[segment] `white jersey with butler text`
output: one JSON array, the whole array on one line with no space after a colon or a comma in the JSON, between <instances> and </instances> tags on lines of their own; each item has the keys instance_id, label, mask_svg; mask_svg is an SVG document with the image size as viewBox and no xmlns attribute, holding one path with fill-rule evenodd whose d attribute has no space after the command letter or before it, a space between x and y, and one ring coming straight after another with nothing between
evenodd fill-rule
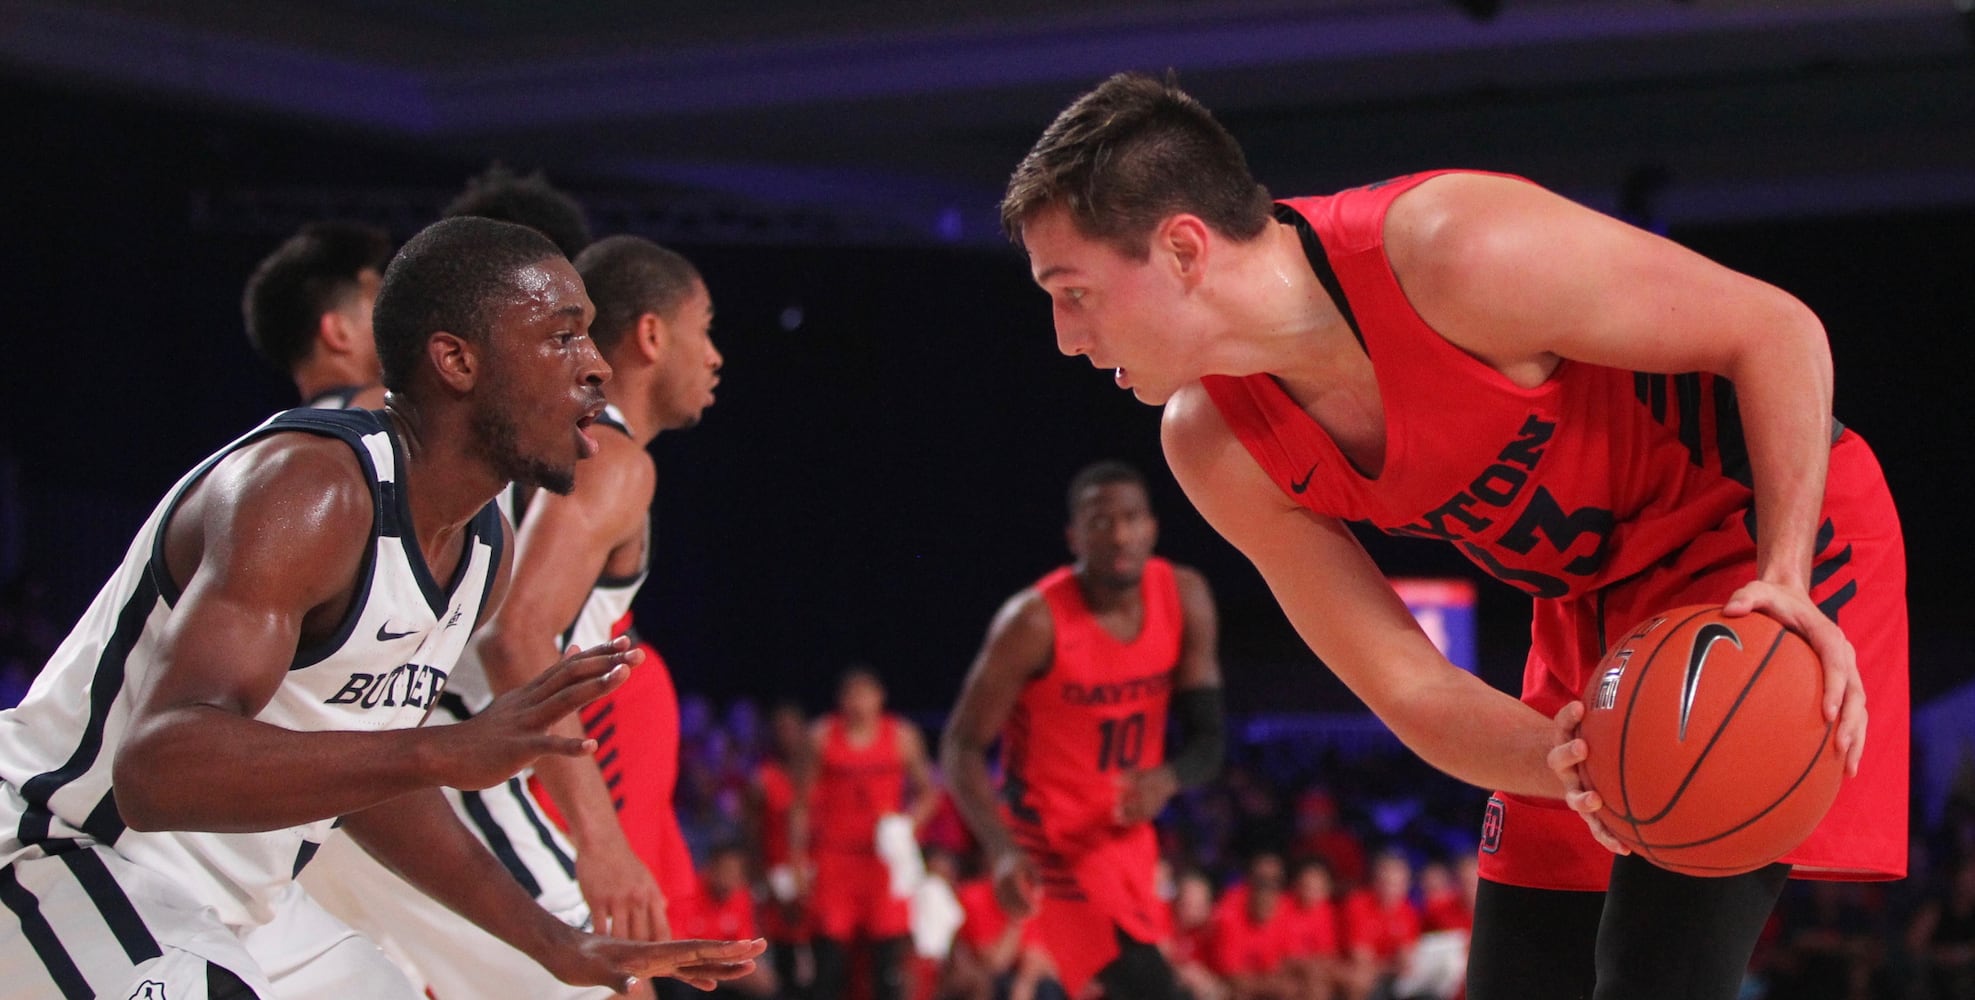
<instances>
[{"instance_id":1,"label":"white jersey with butler text","mask_svg":"<svg viewBox=\"0 0 1975 1000\"><path fill-rule=\"evenodd\" d=\"M337 437L351 447L371 487L374 508L369 545L348 612L330 640L297 650L283 682L255 720L290 730L388 730L418 726L436 704L486 604L500 564L504 528L492 503L467 524L459 566L448 582L435 580L414 537L403 488L404 454L383 413L301 409L278 414L202 463L174 487L141 528L123 563L46 666L20 707L0 714L0 902L16 918L18 934L0 924L0 972L10 973L25 940L63 996L94 996L96 967L84 958L109 929L133 968L156 956L159 942L216 957L226 943L202 949L185 941L213 937L212 928L175 934L178 909L186 924L214 921L238 935L270 920L286 889L326 837L333 820L262 833L142 832L127 829L118 813L110 768L129 726L131 695L160 668L159 639L169 627L181 591L163 563L163 530L185 491L219 460L248 442L283 432ZM37 896L36 887L65 892L42 859L57 859L98 912L79 917Z\"/></svg>"},{"instance_id":2,"label":"white jersey with butler text","mask_svg":"<svg viewBox=\"0 0 1975 1000\"><path fill-rule=\"evenodd\" d=\"M442 999L471 996L483 1000L589 1000L610 995L608 990L567 986L551 979L530 958L497 940L395 876L345 838L335 838L302 882L327 910L376 941L406 972ZM589 926L590 913L575 877L575 849L542 811L523 771L503 784L480 791L442 790L461 819L544 909L574 926ZM556 637L555 650L595 647L613 638L612 626L626 614L646 575L643 570L631 577L598 579L572 623ZM484 710L495 694L473 650L465 652L429 724L458 723ZM520 532L531 491L517 483L501 493L499 503ZM611 405L595 423L630 435L620 411Z\"/></svg>"}]
</instances>

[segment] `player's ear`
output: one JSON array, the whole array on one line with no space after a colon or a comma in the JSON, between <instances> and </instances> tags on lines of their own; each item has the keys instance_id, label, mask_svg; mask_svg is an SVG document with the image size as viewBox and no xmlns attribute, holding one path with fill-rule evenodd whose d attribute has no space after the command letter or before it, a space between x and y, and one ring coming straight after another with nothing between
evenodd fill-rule
<instances>
[{"instance_id":1,"label":"player's ear","mask_svg":"<svg viewBox=\"0 0 1975 1000\"><path fill-rule=\"evenodd\" d=\"M339 310L328 310L319 316L316 340L319 345L334 353L349 353L353 337L347 320Z\"/></svg>"},{"instance_id":2,"label":"player's ear","mask_svg":"<svg viewBox=\"0 0 1975 1000\"><path fill-rule=\"evenodd\" d=\"M443 331L436 331L427 338L426 351L438 379L454 392L463 393L470 391L476 382L478 373L478 359L472 344L462 337Z\"/></svg>"},{"instance_id":3,"label":"player's ear","mask_svg":"<svg viewBox=\"0 0 1975 1000\"><path fill-rule=\"evenodd\" d=\"M664 319L656 313L648 312L640 315L633 333L640 356L649 363L657 364L664 354L668 338L668 332Z\"/></svg>"},{"instance_id":4,"label":"player's ear","mask_svg":"<svg viewBox=\"0 0 1975 1000\"><path fill-rule=\"evenodd\" d=\"M1189 213L1180 213L1168 218L1155 230L1152 242L1154 252L1166 256L1177 274L1190 285L1198 283L1209 246L1209 233L1206 223L1197 216Z\"/></svg>"}]
</instances>

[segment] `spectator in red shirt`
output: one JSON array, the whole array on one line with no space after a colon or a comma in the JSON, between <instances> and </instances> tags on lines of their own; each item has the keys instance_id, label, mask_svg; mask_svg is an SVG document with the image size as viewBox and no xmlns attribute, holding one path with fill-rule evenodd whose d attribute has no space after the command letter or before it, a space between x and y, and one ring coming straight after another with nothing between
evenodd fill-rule
<instances>
[{"instance_id":1,"label":"spectator in red shirt","mask_svg":"<svg viewBox=\"0 0 1975 1000\"><path fill-rule=\"evenodd\" d=\"M1320 858L1306 858L1296 864L1293 871L1288 904L1289 969L1302 983L1301 1000L1327 1000L1332 995L1341 954L1339 917L1334 899L1334 884L1328 867Z\"/></svg>"},{"instance_id":2,"label":"spectator in red shirt","mask_svg":"<svg viewBox=\"0 0 1975 1000\"><path fill-rule=\"evenodd\" d=\"M687 915L685 927L673 927L673 933L680 938L697 938L717 933L735 935L721 940L745 940L758 936L755 912L756 903L751 890L749 851L739 843L728 843L715 848L707 863L697 904ZM759 961L749 975L723 984L712 996L721 1000L752 1000L777 996L778 984L773 965ZM683 990L675 993L660 991L663 996L688 996Z\"/></svg>"},{"instance_id":3,"label":"spectator in red shirt","mask_svg":"<svg viewBox=\"0 0 1975 1000\"><path fill-rule=\"evenodd\" d=\"M1055 980L1054 965L1029 920L1011 921L996 901L993 878L976 877L958 884L955 891L965 917L955 936L942 976L938 996L943 1000L1057 1000L1065 996Z\"/></svg>"},{"instance_id":4,"label":"spectator in red shirt","mask_svg":"<svg viewBox=\"0 0 1975 1000\"><path fill-rule=\"evenodd\" d=\"M1293 853L1297 856L1320 858L1328 865L1336 885L1347 892L1357 888L1364 882L1367 860L1365 850L1358 837L1340 823L1336 801L1329 792L1317 787L1304 792L1297 800L1294 819L1295 837Z\"/></svg>"},{"instance_id":5,"label":"spectator in red shirt","mask_svg":"<svg viewBox=\"0 0 1975 1000\"><path fill-rule=\"evenodd\" d=\"M1232 1000L1298 1000L1299 981L1285 967L1290 945L1282 859L1273 853L1260 853L1250 862L1246 884L1230 890L1217 910L1207 964L1227 982Z\"/></svg>"},{"instance_id":6,"label":"spectator in red shirt","mask_svg":"<svg viewBox=\"0 0 1975 1000\"><path fill-rule=\"evenodd\" d=\"M1340 971L1339 981L1345 1000L1362 1000L1383 986L1388 986L1407 965L1411 950L1421 935L1421 916L1409 898L1413 873L1404 854L1382 851L1373 862L1370 885L1347 895L1343 909L1347 956Z\"/></svg>"},{"instance_id":7,"label":"spectator in red shirt","mask_svg":"<svg viewBox=\"0 0 1975 1000\"><path fill-rule=\"evenodd\" d=\"M1451 871L1443 862L1432 862L1422 867L1419 873L1421 927L1423 932L1453 930L1466 931L1472 928L1472 915Z\"/></svg>"},{"instance_id":8,"label":"spectator in red shirt","mask_svg":"<svg viewBox=\"0 0 1975 1000\"><path fill-rule=\"evenodd\" d=\"M1200 870L1188 868L1176 874L1170 922L1172 932L1167 947L1169 961L1183 989L1195 1000L1227 1000L1227 987L1207 964L1215 921L1215 901L1212 881Z\"/></svg>"}]
</instances>

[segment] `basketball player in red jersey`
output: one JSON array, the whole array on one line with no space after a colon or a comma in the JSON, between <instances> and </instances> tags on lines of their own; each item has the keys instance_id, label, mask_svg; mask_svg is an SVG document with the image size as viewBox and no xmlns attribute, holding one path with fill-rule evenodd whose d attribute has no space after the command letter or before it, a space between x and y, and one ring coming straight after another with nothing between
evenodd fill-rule
<instances>
[{"instance_id":1,"label":"basketball player in red jersey","mask_svg":"<svg viewBox=\"0 0 1975 1000\"><path fill-rule=\"evenodd\" d=\"M387 233L374 227L348 222L316 222L304 226L258 264L243 292L242 311L249 341L258 355L291 378L306 407L378 409L385 405L382 369L372 327L372 311L392 249Z\"/></svg>"},{"instance_id":2,"label":"basketball player in red jersey","mask_svg":"<svg viewBox=\"0 0 1975 1000\"><path fill-rule=\"evenodd\" d=\"M1817 318L1790 295L1512 177L1452 172L1413 175L1332 196L1272 203L1229 134L1176 85L1123 74L1078 99L1052 124L1012 177L1002 212L1053 302L1059 349L1115 371L1116 383L1164 410L1167 461L1201 513L1256 564L1306 642L1411 748L1452 775L1498 791L1486 819L1469 997L1730 997L1784 877L1896 879L1906 868L1907 705L1904 564L1897 515L1870 449L1832 419L1829 347ZM1851 776L1821 827L1782 863L1735 878L1693 879L1606 852L1596 791L1578 786L1577 693L1605 647L1645 616L1679 604L1715 602L1735 615L1764 610L1807 638L1824 662L1825 708ZM1486 570L1537 599L1522 700L1506 697L1446 661L1421 632L1345 524L1449 540ZM1865 741L1868 700L1879 720Z\"/></svg>"},{"instance_id":3,"label":"basketball player in red jersey","mask_svg":"<svg viewBox=\"0 0 1975 1000\"><path fill-rule=\"evenodd\" d=\"M997 614L954 707L941 755L957 803L990 861L1002 906L1017 918L1034 914L1041 939L1055 959L1064 989L1074 998L1095 978L1109 998L1148 1000L1179 996L1174 974L1157 946L1166 935L1153 877L1159 851L1151 821L1178 789L1199 784L1218 772L1224 750L1216 613L1209 587L1198 572L1152 556L1158 529L1141 474L1121 462L1098 462L1079 472L1070 483L1067 541L1075 560L1009 599ZM985 754L998 735L1002 741L1003 781L998 806ZM1184 742L1170 755L1164 752L1169 706L1181 722Z\"/></svg>"},{"instance_id":4,"label":"basketball player in red jersey","mask_svg":"<svg viewBox=\"0 0 1975 1000\"><path fill-rule=\"evenodd\" d=\"M710 337L714 308L703 278L685 257L642 238L618 235L590 244L574 261L599 311L591 333L616 375L604 392L623 419L622 433L603 435L597 461L566 498L538 492L518 532L517 596L496 620L482 655L517 662L539 635L554 635L574 620L599 582L642 579L649 560L650 510L656 487L656 469L647 447L659 433L695 426L713 401L723 359ZM677 697L667 668L651 646L640 643L647 658L635 677L582 711L583 730L598 743L595 763L559 761L557 769L535 771L556 814L576 840L578 874L594 914L627 919L662 939L669 923L687 916L699 887L671 800L677 776ZM585 853L607 844L594 886L589 881ZM629 862L657 877L658 896L645 895L650 881Z\"/></svg>"},{"instance_id":5,"label":"basketball player in red jersey","mask_svg":"<svg viewBox=\"0 0 1975 1000\"><path fill-rule=\"evenodd\" d=\"M811 726L809 752L797 765L794 800L790 809L790 844L814 916L816 973L812 1000L839 1000L848 982L848 947L860 942L870 945L873 1000L902 1000L904 962L909 932L906 892L895 892L891 870L877 848L881 822L897 824L902 816L915 832L936 810L939 798L921 733L910 721L885 712L885 689L871 668L860 666L847 670L839 685L838 709Z\"/></svg>"},{"instance_id":6,"label":"basketball player in red jersey","mask_svg":"<svg viewBox=\"0 0 1975 1000\"><path fill-rule=\"evenodd\" d=\"M760 927L769 944L768 957L778 981L791 991L799 986L797 949L808 946L811 928L806 908L797 897L798 881L790 848L790 815L796 796L795 775L802 767L801 760L810 752L808 722L800 706L787 702L776 705L770 714L770 750L756 766L748 792L748 832L753 862L769 890L761 908Z\"/></svg>"}]
</instances>

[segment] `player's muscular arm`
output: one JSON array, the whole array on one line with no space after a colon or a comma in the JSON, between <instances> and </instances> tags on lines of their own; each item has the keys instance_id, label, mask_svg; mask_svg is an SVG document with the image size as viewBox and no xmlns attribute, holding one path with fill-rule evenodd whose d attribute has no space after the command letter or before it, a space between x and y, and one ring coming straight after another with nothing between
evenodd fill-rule
<instances>
[{"instance_id":1,"label":"player's muscular arm","mask_svg":"<svg viewBox=\"0 0 1975 1000\"><path fill-rule=\"evenodd\" d=\"M1387 250L1412 305L1447 339L1526 385L1564 358L1628 370L1671 373L1705 370L1733 381L1748 445L1757 514L1758 579L1728 602L1732 614L1761 608L1811 641L1826 666L1826 714L1840 720L1839 742L1854 769L1864 740L1865 702L1848 641L1808 598L1809 583L1830 450L1833 369L1824 328L1804 304L1773 286L1720 266L1673 243L1572 203L1533 185L1502 178L1456 175L1430 181L1396 200L1386 223Z\"/></svg>"},{"instance_id":2,"label":"player's muscular arm","mask_svg":"<svg viewBox=\"0 0 1975 1000\"><path fill-rule=\"evenodd\" d=\"M492 689L499 694L534 680L558 655L555 637L569 626L617 549L642 545L654 483L652 462L630 439L614 433L600 436L602 451L579 473L576 489L566 497L542 491L534 497L518 531L515 575L508 598L475 641ZM544 757L535 767L536 776L567 821L577 856L577 880L598 927L638 940L657 940L670 936L661 891L624 836L610 794L594 757ZM577 741L585 737L579 717L573 714L556 721L551 731Z\"/></svg>"},{"instance_id":3,"label":"player's muscular arm","mask_svg":"<svg viewBox=\"0 0 1975 1000\"><path fill-rule=\"evenodd\" d=\"M1197 383L1183 390L1167 406L1162 429L1166 455L1178 481L1201 514L1255 564L1304 642L1412 749L1436 768L1476 785L1538 796L1560 797L1562 790L1545 757L1556 741L1550 720L1450 663L1437 651L1344 524L1292 507L1241 446Z\"/></svg>"},{"instance_id":4,"label":"player's muscular arm","mask_svg":"<svg viewBox=\"0 0 1975 1000\"><path fill-rule=\"evenodd\" d=\"M306 631L324 630L345 612L368 549L374 508L367 482L348 447L331 439L279 434L230 455L189 491L166 529L166 562L173 581L184 588L160 642L158 670L132 696L131 727L112 764L119 811L131 829L242 832L273 830L353 812L420 787L476 781L503 769L509 774L545 752L572 752L514 714L515 704L494 724L444 738L430 731L297 732L254 721L284 680ZM530 697L581 702L597 696L608 661L566 668Z\"/></svg>"},{"instance_id":5,"label":"player's muscular arm","mask_svg":"<svg viewBox=\"0 0 1975 1000\"><path fill-rule=\"evenodd\" d=\"M1032 894L1040 888L1031 863L1014 842L999 812L986 754L1011 714L1025 686L1048 668L1053 651L1053 624L1041 594L1029 588L1009 599L996 614L983 645L967 675L943 737L940 759L958 811L980 842L993 871L1003 908L1018 918L1033 909Z\"/></svg>"},{"instance_id":6,"label":"player's muscular arm","mask_svg":"<svg viewBox=\"0 0 1975 1000\"><path fill-rule=\"evenodd\" d=\"M371 855L415 887L541 964L560 979L571 984L607 986L624 993L638 977L674 976L708 989L714 981L746 975L763 946L758 942L677 942L646 944L590 934L568 926L536 904L484 846L468 832L438 792L428 789L400 797L384 806L346 816L342 828Z\"/></svg>"}]
</instances>

